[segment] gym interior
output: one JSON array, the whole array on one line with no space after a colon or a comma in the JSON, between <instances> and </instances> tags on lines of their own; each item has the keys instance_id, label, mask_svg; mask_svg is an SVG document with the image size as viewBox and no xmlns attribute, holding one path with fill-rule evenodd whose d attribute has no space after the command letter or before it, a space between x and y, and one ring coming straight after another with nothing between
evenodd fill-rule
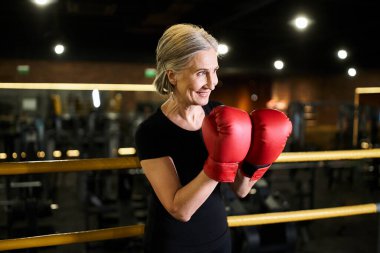
<instances>
[{"instance_id":1,"label":"gym interior","mask_svg":"<svg viewBox=\"0 0 380 253\"><path fill-rule=\"evenodd\" d=\"M196 23L211 31L219 41L227 44L231 50L220 58L219 83L209 99L250 112L262 108L276 109L285 113L292 122L293 130L281 157L252 189L247 197L239 199L224 184L222 190L228 216L271 214L372 204L377 210L337 217L331 212L331 217L295 220L268 224L233 226L231 230L233 252L278 252L297 253L380 252L380 191L380 71L378 42L374 35L379 23L375 13L380 4L369 1L306 1L298 5L292 1L248 1L220 3L216 1L140 1L136 3L117 1L56 0L44 7L35 6L34 1L25 1L0 4L4 28L0 51L0 249L9 252L94 252L143 252L142 234L94 240L79 239L77 232L141 225L145 223L150 186L139 164L118 168L106 167L123 159L136 160L135 132L140 123L156 111L165 100L152 86L155 75L155 47L159 36L168 25L176 23ZM73 234L74 242L58 238L53 244L29 245L21 239L59 234ZM298 13L310 14L310 31L294 32L289 22ZM65 162L84 161L75 168L65 169ZM293 154L299 158L287 162L280 159ZM91 161L106 164L101 168L93 169ZM52 47L54 41L60 41L63 51ZM312 159L312 154L324 154L322 158Z\"/></svg>"}]
</instances>

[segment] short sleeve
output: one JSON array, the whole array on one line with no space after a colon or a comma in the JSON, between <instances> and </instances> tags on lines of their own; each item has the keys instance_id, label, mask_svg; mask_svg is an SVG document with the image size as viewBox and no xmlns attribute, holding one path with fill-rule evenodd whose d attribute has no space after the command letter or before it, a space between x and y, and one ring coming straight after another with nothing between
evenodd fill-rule
<instances>
[{"instance_id":1,"label":"short sleeve","mask_svg":"<svg viewBox=\"0 0 380 253\"><path fill-rule=\"evenodd\" d=\"M151 127L143 122L137 129L135 136L135 141L137 152L137 156L139 157L140 161L142 160L162 157L167 155L166 153L165 155L165 150L162 146L162 140L158 139L160 135L156 132L158 130L156 129Z\"/></svg>"}]
</instances>

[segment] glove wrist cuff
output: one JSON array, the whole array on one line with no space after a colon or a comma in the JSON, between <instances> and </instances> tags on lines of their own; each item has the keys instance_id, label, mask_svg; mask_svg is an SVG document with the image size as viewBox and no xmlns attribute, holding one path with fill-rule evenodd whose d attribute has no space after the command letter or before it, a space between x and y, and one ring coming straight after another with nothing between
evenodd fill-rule
<instances>
[{"instance_id":1,"label":"glove wrist cuff","mask_svg":"<svg viewBox=\"0 0 380 253\"><path fill-rule=\"evenodd\" d=\"M217 162L212 159L209 157L206 161L203 167L205 174L212 179L213 179L219 182L233 182L235 179L239 164L237 163L225 163Z\"/></svg>"},{"instance_id":2,"label":"glove wrist cuff","mask_svg":"<svg viewBox=\"0 0 380 253\"><path fill-rule=\"evenodd\" d=\"M258 165L254 165L244 161L241 166L240 168L244 176L249 177L251 181L256 181L260 179L265 173L271 165L272 164Z\"/></svg>"}]
</instances>

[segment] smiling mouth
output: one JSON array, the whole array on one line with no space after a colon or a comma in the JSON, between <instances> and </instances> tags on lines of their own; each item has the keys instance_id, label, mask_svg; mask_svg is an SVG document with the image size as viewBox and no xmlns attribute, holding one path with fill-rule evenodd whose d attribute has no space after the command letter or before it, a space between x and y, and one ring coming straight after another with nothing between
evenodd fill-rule
<instances>
[{"instance_id":1,"label":"smiling mouth","mask_svg":"<svg viewBox=\"0 0 380 253\"><path fill-rule=\"evenodd\" d=\"M210 92L196 92L199 96L204 97L208 97L210 94Z\"/></svg>"}]
</instances>

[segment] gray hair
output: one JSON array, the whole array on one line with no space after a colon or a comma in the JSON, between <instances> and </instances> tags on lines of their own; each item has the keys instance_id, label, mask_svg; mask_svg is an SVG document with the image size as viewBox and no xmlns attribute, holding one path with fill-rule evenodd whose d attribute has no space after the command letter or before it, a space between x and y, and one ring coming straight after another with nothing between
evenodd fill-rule
<instances>
[{"instance_id":1,"label":"gray hair","mask_svg":"<svg viewBox=\"0 0 380 253\"><path fill-rule=\"evenodd\" d=\"M179 71L185 68L195 54L200 51L212 48L217 52L218 44L216 39L202 28L192 24L176 24L167 29L159 40L156 50L156 62L157 74L153 84L159 93L163 95L169 94L173 91L173 87L168 78L166 72L168 70Z\"/></svg>"}]
</instances>

